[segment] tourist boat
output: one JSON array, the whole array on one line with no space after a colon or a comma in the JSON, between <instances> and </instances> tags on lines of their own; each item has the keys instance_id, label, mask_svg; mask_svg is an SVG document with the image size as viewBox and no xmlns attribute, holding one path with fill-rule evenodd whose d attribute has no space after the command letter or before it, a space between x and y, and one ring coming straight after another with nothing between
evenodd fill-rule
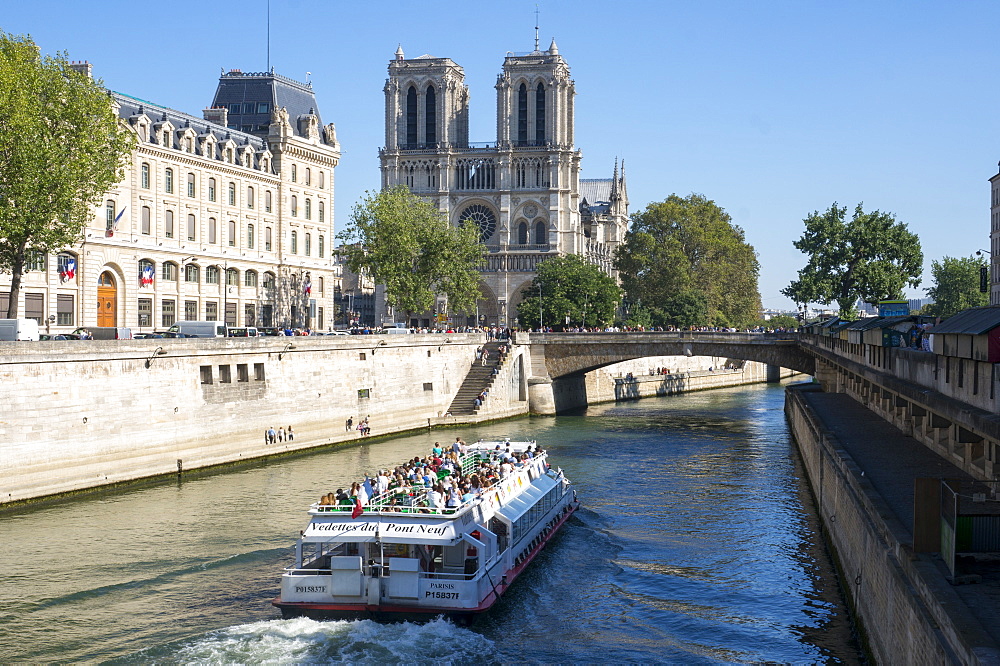
<instances>
[{"instance_id":1,"label":"tourist boat","mask_svg":"<svg viewBox=\"0 0 1000 666\"><path fill-rule=\"evenodd\" d=\"M428 508L425 488L392 489L375 497L365 506L332 506L315 503L309 509L310 520L296 545L294 566L286 569L281 578L281 594L273 601L284 617L305 616L322 619L428 620L441 614L466 623L495 604L580 504L562 471L550 468L546 455L534 442L478 441L459 457L463 475L495 462L505 453L534 455L457 508Z\"/></svg>"}]
</instances>

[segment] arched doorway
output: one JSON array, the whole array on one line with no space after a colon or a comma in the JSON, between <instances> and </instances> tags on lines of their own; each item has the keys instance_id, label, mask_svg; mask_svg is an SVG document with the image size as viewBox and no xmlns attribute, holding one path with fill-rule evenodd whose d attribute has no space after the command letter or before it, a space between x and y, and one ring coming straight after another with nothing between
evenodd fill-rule
<instances>
[{"instance_id":1,"label":"arched doorway","mask_svg":"<svg viewBox=\"0 0 1000 666\"><path fill-rule=\"evenodd\" d=\"M113 275L110 271L103 271L99 277L97 293L98 297L97 318L97 326L102 327L113 327L117 325L117 311L116 307L117 299L117 292L115 279Z\"/></svg>"}]
</instances>

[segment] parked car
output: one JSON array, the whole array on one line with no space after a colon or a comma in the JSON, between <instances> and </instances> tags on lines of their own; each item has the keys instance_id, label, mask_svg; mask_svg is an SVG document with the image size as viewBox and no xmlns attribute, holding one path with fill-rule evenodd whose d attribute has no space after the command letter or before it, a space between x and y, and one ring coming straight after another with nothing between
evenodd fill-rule
<instances>
[{"instance_id":1,"label":"parked car","mask_svg":"<svg viewBox=\"0 0 1000 666\"><path fill-rule=\"evenodd\" d=\"M146 332L142 333L137 333L133 335L133 339L161 339L165 337L164 334L157 332Z\"/></svg>"},{"instance_id":2,"label":"parked car","mask_svg":"<svg viewBox=\"0 0 1000 666\"><path fill-rule=\"evenodd\" d=\"M282 329L274 327L258 327L258 332L260 336L279 336L283 335Z\"/></svg>"},{"instance_id":3,"label":"parked car","mask_svg":"<svg viewBox=\"0 0 1000 666\"><path fill-rule=\"evenodd\" d=\"M75 334L69 333L62 334L43 334L39 336L39 340L45 341L48 340L58 341L65 340L81 340L80 336Z\"/></svg>"},{"instance_id":4,"label":"parked car","mask_svg":"<svg viewBox=\"0 0 1000 666\"><path fill-rule=\"evenodd\" d=\"M253 327L229 327L228 332L229 337L259 337L259 332L257 328Z\"/></svg>"}]
</instances>

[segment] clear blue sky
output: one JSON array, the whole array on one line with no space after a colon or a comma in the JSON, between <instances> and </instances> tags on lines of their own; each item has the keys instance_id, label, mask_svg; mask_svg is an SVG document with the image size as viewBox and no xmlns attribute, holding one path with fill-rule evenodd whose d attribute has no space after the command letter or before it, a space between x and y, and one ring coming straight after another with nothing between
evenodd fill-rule
<instances>
[{"instance_id":1,"label":"clear blue sky","mask_svg":"<svg viewBox=\"0 0 1000 666\"><path fill-rule=\"evenodd\" d=\"M989 184L1000 160L999 3L974 0L955 2L844 0L633 2L538 0L542 48L554 37L576 80L576 138L584 156L584 177L610 177L616 156L625 159L632 212L672 194L703 193L728 211L760 254L762 295L766 308L791 306L779 293L806 261L792 246L808 213L838 203L892 212L921 237L925 256L924 283L908 295L921 298L930 282L930 261L945 256L966 256L989 245ZM336 174L336 222L342 226L362 192L379 187L377 149L384 144L383 87L388 62L400 42L409 58L425 54L449 57L464 67L471 94L471 141L495 139L495 80L506 52L532 49L536 2L357 2L271 0L271 63L278 73L303 81L309 71L325 122L335 122L344 153ZM5 2L0 16L0 30L33 36L45 52L66 51L71 59L88 59L107 87L197 115L211 102L221 69L263 70L266 66L266 0L219 4L179 0L158 6L116 0Z\"/></svg>"}]
</instances>

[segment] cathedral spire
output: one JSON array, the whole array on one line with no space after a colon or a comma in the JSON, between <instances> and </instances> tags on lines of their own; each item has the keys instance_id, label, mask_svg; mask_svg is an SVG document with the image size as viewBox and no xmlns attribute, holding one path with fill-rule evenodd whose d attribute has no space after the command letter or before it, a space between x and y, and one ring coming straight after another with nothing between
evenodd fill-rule
<instances>
[{"instance_id":1,"label":"cathedral spire","mask_svg":"<svg viewBox=\"0 0 1000 666\"><path fill-rule=\"evenodd\" d=\"M539 19L538 21L539 11L537 3L536 5L535 14L536 18L535 23L535 37L534 52L539 52Z\"/></svg>"},{"instance_id":2,"label":"cathedral spire","mask_svg":"<svg viewBox=\"0 0 1000 666\"><path fill-rule=\"evenodd\" d=\"M615 202L618 198L618 186L619 182L618 171L618 159L616 156L615 161L613 176L609 198L611 203Z\"/></svg>"}]
</instances>

